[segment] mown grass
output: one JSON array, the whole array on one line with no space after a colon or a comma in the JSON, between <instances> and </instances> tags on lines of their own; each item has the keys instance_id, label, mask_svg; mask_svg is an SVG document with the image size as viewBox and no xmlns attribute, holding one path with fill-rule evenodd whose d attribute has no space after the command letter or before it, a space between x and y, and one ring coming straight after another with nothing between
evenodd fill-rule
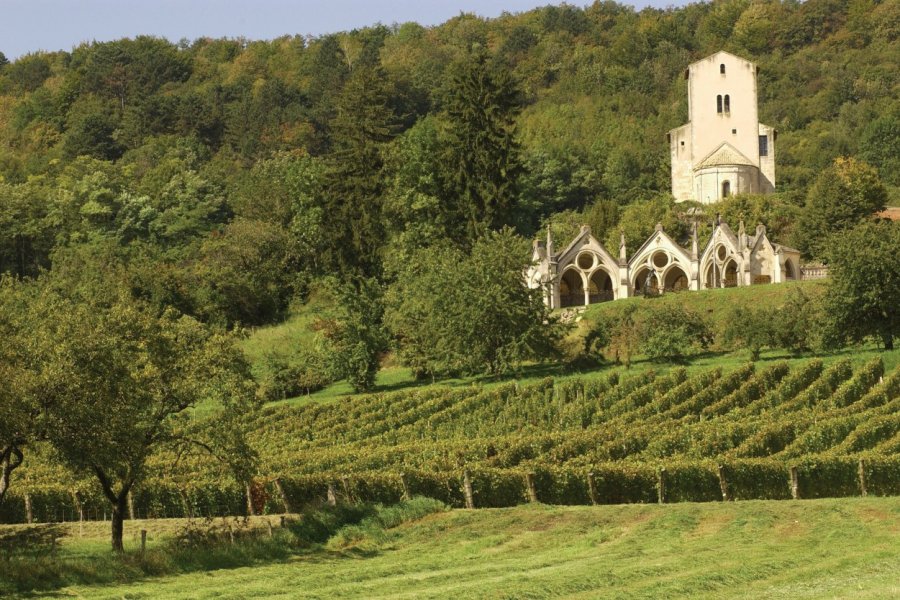
<instances>
[{"instance_id":1,"label":"mown grass","mask_svg":"<svg viewBox=\"0 0 900 600\"><path fill-rule=\"evenodd\" d=\"M715 598L893 598L900 593L900 498L867 498L850 499L582 507L521 506L509 509L440 512L393 528L380 527L380 537L348 535L352 528L338 530L325 545L272 562L206 572L197 571L121 585L74 585L53 591L52 597L127 598L660 598L690 597Z\"/></svg>"},{"instance_id":2,"label":"mown grass","mask_svg":"<svg viewBox=\"0 0 900 600\"><path fill-rule=\"evenodd\" d=\"M28 547L4 544L0 549L0 597L46 593L68 586L96 586L130 582L168 575L215 571L288 560L300 556L325 552L325 543L330 549L360 551L366 547L375 548L390 536L390 530L405 522L447 509L441 502L426 498L414 498L392 506L357 504L313 509L301 515L286 515L283 529L280 516L242 518L137 520L126 522L124 554L118 555L110 551L108 523L61 524L36 526L52 528L61 536L57 544ZM27 529L32 526L0 526L0 534ZM141 551L140 530L147 530L147 547Z\"/></svg>"}]
</instances>

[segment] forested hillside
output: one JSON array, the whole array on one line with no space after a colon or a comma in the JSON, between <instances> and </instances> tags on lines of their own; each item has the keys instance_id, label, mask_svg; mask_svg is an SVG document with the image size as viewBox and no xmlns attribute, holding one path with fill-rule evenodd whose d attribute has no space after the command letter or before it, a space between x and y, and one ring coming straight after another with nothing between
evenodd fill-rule
<instances>
[{"instance_id":1,"label":"forested hillside","mask_svg":"<svg viewBox=\"0 0 900 600\"><path fill-rule=\"evenodd\" d=\"M843 155L871 164L891 190L900 183L900 102L898 96L900 5L876 0L812 0L803 3L730 0L675 9L639 11L613 2L598 2L584 9L565 5L487 20L464 14L432 29L409 23L311 38L288 37L267 41L201 39L176 43L149 37L83 45L66 52L28 54L12 62L0 57L0 270L20 276L62 267L77 272L121 262L130 288L153 303L173 306L208 322L260 324L277 320L293 297L303 298L314 280L337 273L390 281L420 248L455 246L466 252L484 232L509 225L529 237L552 215L559 235L584 220L602 237L619 223L636 242L640 231L626 205L653 199L659 210L646 219L671 217L666 131L686 121L684 70L690 62L722 48L759 63L760 119L778 128L778 208L763 213L776 233L790 243L791 225L817 175Z\"/></svg>"}]
</instances>

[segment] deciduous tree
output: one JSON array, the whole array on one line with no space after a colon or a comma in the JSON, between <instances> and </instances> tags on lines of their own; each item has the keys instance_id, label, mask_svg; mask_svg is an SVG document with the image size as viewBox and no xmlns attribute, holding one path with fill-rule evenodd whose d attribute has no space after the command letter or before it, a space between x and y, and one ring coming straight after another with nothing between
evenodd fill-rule
<instances>
[{"instance_id":1,"label":"deciduous tree","mask_svg":"<svg viewBox=\"0 0 900 600\"><path fill-rule=\"evenodd\" d=\"M230 336L210 330L197 321L169 309L160 313L124 294L92 294L90 302L48 285L34 304L29 315L32 330L28 350L33 361L45 433L61 459L77 472L95 476L112 508L112 548L123 551L123 528L129 491L146 476L148 456L162 447L182 448L196 444L222 459L243 482L249 478L252 453L244 442L239 424L253 405L255 389L245 358ZM187 431L187 410L203 401L218 402L223 406L210 436L200 440Z\"/></svg>"},{"instance_id":2,"label":"deciduous tree","mask_svg":"<svg viewBox=\"0 0 900 600\"><path fill-rule=\"evenodd\" d=\"M849 230L864 220L874 218L875 214L884 209L888 194L875 169L863 162L852 158L837 158L831 166L820 174L808 194L806 204L797 229L797 235L802 249L808 256L824 257L828 237L832 234Z\"/></svg>"},{"instance_id":3,"label":"deciduous tree","mask_svg":"<svg viewBox=\"0 0 900 600\"><path fill-rule=\"evenodd\" d=\"M825 315L827 322L825 341L829 346L839 346L848 341L860 341L870 336L880 340L887 350L893 349L895 336L900 335L900 262L896 259L900 246L900 225L886 221L863 223L849 232L832 237L827 252L830 280L825 302Z\"/></svg>"},{"instance_id":4,"label":"deciduous tree","mask_svg":"<svg viewBox=\"0 0 900 600\"><path fill-rule=\"evenodd\" d=\"M424 250L411 260L388 293L386 322L397 341L401 358L420 375L442 375L454 373L504 373L526 360L548 358L556 353L555 343L561 333L560 326L550 316L543 302L541 289L528 289L522 276L527 254L523 242L508 229L490 234L476 242L469 254L439 246Z\"/></svg>"}]
</instances>

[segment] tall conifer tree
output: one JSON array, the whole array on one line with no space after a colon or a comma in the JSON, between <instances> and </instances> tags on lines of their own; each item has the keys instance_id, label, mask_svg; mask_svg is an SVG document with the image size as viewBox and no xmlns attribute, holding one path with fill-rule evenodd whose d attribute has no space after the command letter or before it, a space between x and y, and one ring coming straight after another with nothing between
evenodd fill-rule
<instances>
[{"instance_id":1,"label":"tall conifer tree","mask_svg":"<svg viewBox=\"0 0 900 600\"><path fill-rule=\"evenodd\" d=\"M384 229L382 215L383 196L385 192L383 146L393 135L395 118L387 103L388 93L385 86L385 77L379 68L360 65L352 73L338 101L337 113L332 124L332 149L327 158L325 228L329 236L330 262L333 269L354 275L379 276L381 263L379 253L384 241Z\"/></svg>"},{"instance_id":2,"label":"tall conifer tree","mask_svg":"<svg viewBox=\"0 0 900 600\"><path fill-rule=\"evenodd\" d=\"M448 190L458 205L460 216L465 220L469 239L474 240L511 222L519 197L519 177L522 171L519 146L515 138L515 119L521 109L521 94L508 72L489 60L487 53L477 46L465 60L455 66L446 107L446 127L447 141L445 161L448 171Z\"/></svg>"}]
</instances>

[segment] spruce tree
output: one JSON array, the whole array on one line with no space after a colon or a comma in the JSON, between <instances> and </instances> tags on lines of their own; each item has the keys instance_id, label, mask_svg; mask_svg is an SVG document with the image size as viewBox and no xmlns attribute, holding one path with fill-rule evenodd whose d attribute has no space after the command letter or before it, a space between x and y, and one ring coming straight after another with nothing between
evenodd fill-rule
<instances>
[{"instance_id":1,"label":"spruce tree","mask_svg":"<svg viewBox=\"0 0 900 600\"><path fill-rule=\"evenodd\" d=\"M332 272L337 271L350 275L379 276L381 267L380 251L384 241L384 228L382 214L383 197L385 192L383 145L392 138L395 118L387 103L388 94L384 83L385 77L377 67L358 66L351 75L338 100L336 116L331 125L332 150L326 158L327 170L326 177L324 227L327 237L325 244L327 249L326 264Z\"/></svg>"},{"instance_id":2,"label":"spruce tree","mask_svg":"<svg viewBox=\"0 0 900 600\"><path fill-rule=\"evenodd\" d=\"M515 138L515 119L521 109L521 94L508 72L490 61L486 52L477 46L464 61L456 65L451 80L445 115L447 144L444 159L447 170L447 188L451 201L456 203L459 216L466 224L466 233L471 242L512 222L515 208L519 199L519 180L522 170L519 146Z\"/></svg>"}]
</instances>

